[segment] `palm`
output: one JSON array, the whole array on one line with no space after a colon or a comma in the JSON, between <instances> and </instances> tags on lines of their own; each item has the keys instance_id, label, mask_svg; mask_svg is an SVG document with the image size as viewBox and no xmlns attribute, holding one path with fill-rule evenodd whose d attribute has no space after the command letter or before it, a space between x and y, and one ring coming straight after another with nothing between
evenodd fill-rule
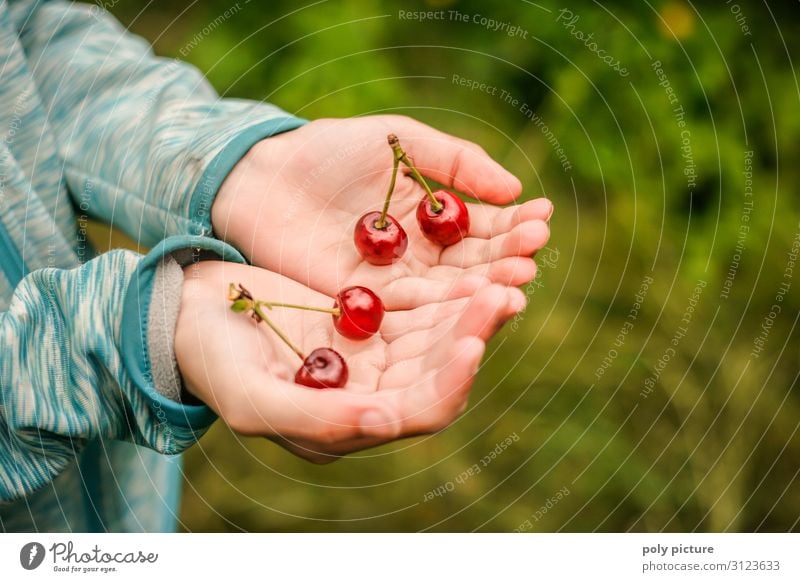
<instances>
[{"instance_id":1,"label":"palm","mask_svg":"<svg viewBox=\"0 0 800 582\"><path fill-rule=\"evenodd\" d=\"M402 260L387 268L367 264L356 251L352 239L355 222L366 212L380 209L391 176L392 154L386 142L386 134L396 132L422 172L437 180L490 201L509 202L519 194L519 183L472 145L441 134L407 118L382 116L342 120L317 120L300 129L262 142L236 169L221 190L220 201L240 210L227 215L224 231L251 234L234 241L254 263L282 273L329 296L342 287L353 284L367 285L379 294L397 298L396 306L412 307L447 298L484 277L505 285L518 285L528 282L536 271L530 255L545 244L549 232L545 223L552 206L545 199L506 209L486 204L469 204L472 225L468 237L445 250L423 238L416 224L415 208L424 195L422 187L405 174L399 177L390 212L408 232L409 248Z\"/></svg>"},{"instance_id":2,"label":"palm","mask_svg":"<svg viewBox=\"0 0 800 582\"><path fill-rule=\"evenodd\" d=\"M259 299L323 307L331 306L330 298L279 275L241 265L211 262L198 265L196 274L186 278L183 303L176 333L176 356L188 388L217 411L241 432L271 436L300 455L318 454L318 424L308 420L298 421L297 415L326 420L326 430L349 430L359 434L337 441L336 448L325 448L326 454L339 454L398 436L394 433L384 436L379 432L366 442L358 428L358 411L376 407L391 410L403 434L415 434L437 429L444 418L448 423L462 409L472 377L483 351L483 344L506 319L522 307L520 291L491 285L475 297L448 300L405 311L387 311L380 333L366 341L354 342L335 333L329 314L275 307L265 313L304 353L323 346L335 348L348 363L351 378L344 390L313 390L295 385L292 380L301 360L264 325L258 325L245 315L232 312L223 291L229 282L240 282Z\"/></svg>"}]
</instances>

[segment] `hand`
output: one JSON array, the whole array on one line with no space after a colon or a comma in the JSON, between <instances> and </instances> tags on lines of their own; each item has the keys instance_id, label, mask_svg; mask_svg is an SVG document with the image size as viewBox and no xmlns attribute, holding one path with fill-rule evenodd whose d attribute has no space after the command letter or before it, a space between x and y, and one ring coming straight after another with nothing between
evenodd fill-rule
<instances>
[{"instance_id":1,"label":"hand","mask_svg":"<svg viewBox=\"0 0 800 582\"><path fill-rule=\"evenodd\" d=\"M188 391L211 407L237 433L268 437L301 457L317 462L329 462L345 454L403 437L442 430L462 412L487 341L503 323L524 307L525 297L518 289L488 284L473 296L432 303L409 311L387 311L379 334L359 343L335 334L329 314L275 307L267 312L271 320L306 354L318 347L332 347L346 359L351 377L345 389L318 390L297 385L292 380L301 360L264 325L231 310L227 295L229 282L244 284L257 299L330 307L333 299L269 271L238 264L210 261L186 267L181 307L175 333L175 354Z\"/></svg>"},{"instance_id":2,"label":"hand","mask_svg":"<svg viewBox=\"0 0 800 582\"><path fill-rule=\"evenodd\" d=\"M267 139L254 146L223 183L211 212L216 235L231 242L255 264L285 275L331 297L343 286L355 284L368 286L381 296L403 299L391 306L408 308L446 299L485 278L503 285L521 286L534 278L536 266L531 257L549 238L548 220L553 208L549 200L539 199L505 209L492 205L509 203L520 195L521 183L475 145L437 131L421 123L402 116L375 116L358 118L316 120L296 130ZM415 208L424 195L424 189L405 173L399 176L390 212L408 232L409 246L403 260L389 267L371 265L362 260L353 243L353 228L360 215L381 208L389 182L393 157L386 140L388 133L397 133L402 145L424 175L490 204L467 204L472 218L469 235L461 242L444 249L423 238L416 223Z\"/></svg>"}]
</instances>

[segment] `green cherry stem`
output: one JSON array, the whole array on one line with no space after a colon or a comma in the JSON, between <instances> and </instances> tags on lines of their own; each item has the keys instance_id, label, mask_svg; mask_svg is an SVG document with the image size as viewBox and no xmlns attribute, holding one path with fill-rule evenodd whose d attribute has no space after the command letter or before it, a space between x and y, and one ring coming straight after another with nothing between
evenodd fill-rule
<instances>
[{"instance_id":1,"label":"green cherry stem","mask_svg":"<svg viewBox=\"0 0 800 582\"><path fill-rule=\"evenodd\" d=\"M395 134L389 134L387 139L389 144L392 148L394 153L395 165L399 161L403 162L411 171L414 177L424 188L431 202L432 209L436 214L443 210L444 206L433 194L425 179L420 173L400 145L399 140ZM394 185L394 175L392 182Z\"/></svg>"},{"instance_id":2,"label":"green cherry stem","mask_svg":"<svg viewBox=\"0 0 800 582\"><path fill-rule=\"evenodd\" d=\"M229 283L228 299L232 302L231 308L238 313L252 311L257 322L264 321L278 336L303 362L306 358L302 351L293 344L289 339L267 316L261 308L263 306L270 310L274 307L281 307L328 313L338 317L342 311L338 308L319 308L287 303L256 300L245 287L240 284Z\"/></svg>"},{"instance_id":3,"label":"green cherry stem","mask_svg":"<svg viewBox=\"0 0 800 582\"><path fill-rule=\"evenodd\" d=\"M391 198L395 187L397 174L399 166L399 159L395 153L393 160L393 166L391 178L388 190L380 217L375 223L375 227L382 230L387 227L386 217L388 213Z\"/></svg>"},{"instance_id":4,"label":"green cherry stem","mask_svg":"<svg viewBox=\"0 0 800 582\"><path fill-rule=\"evenodd\" d=\"M323 308L299 305L295 304L277 302L261 301L255 301L255 304L259 306L263 306L269 309L276 307L290 308L294 309L319 312L331 314L338 317L341 313L340 309L336 308Z\"/></svg>"},{"instance_id":5,"label":"green cherry stem","mask_svg":"<svg viewBox=\"0 0 800 582\"><path fill-rule=\"evenodd\" d=\"M300 349L296 347L282 331L264 314L260 307L261 302L254 302L252 308L254 313L269 326L288 347L303 361L305 361L306 357Z\"/></svg>"}]
</instances>

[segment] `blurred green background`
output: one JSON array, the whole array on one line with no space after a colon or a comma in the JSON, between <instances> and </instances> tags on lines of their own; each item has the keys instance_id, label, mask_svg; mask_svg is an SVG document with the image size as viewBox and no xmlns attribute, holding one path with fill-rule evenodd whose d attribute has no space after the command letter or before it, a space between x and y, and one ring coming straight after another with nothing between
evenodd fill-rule
<instances>
[{"instance_id":1,"label":"blurred green background","mask_svg":"<svg viewBox=\"0 0 800 582\"><path fill-rule=\"evenodd\" d=\"M467 413L444 434L399 443L321 467L302 462L267 441L237 438L219 422L186 456L186 484L181 519L186 531L433 531L798 530L800 457L797 325L800 281L793 281L792 245L799 232L800 88L791 60L800 57L799 12L795 3L653 1L649 3L572 1L564 3L449 1L413 2L365 1L301 3L227 1L137 3L123 0L105 4L124 24L153 43L157 54L186 59L201 69L222 95L271 101L305 118L392 112L408 114L451 133L476 141L523 180L526 199L546 194L556 203L551 242L539 256L539 279L526 289L532 305L490 345ZM494 94L453 83L454 75L498 88ZM407 12L442 10L442 20L413 21Z\"/></svg>"}]
</instances>

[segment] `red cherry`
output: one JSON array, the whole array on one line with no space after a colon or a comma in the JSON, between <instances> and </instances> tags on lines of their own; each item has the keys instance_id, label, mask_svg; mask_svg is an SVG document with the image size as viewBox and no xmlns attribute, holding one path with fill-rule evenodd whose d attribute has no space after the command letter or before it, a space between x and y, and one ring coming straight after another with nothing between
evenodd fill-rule
<instances>
[{"instance_id":1,"label":"red cherry","mask_svg":"<svg viewBox=\"0 0 800 582\"><path fill-rule=\"evenodd\" d=\"M408 243L407 234L394 217L387 214L385 218L386 224L384 228L377 228L376 223L381 219L381 212L374 211L366 214L359 219L354 231L354 240L357 250L366 261L374 265L388 265L399 259L405 253Z\"/></svg>"},{"instance_id":2,"label":"red cherry","mask_svg":"<svg viewBox=\"0 0 800 582\"><path fill-rule=\"evenodd\" d=\"M341 290L336 296L334 307L340 311L339 315L334 315L333 319L335 328L341 335L354 340L362 340L370 337L377 332L383 319L385 310L382 302L376 294L367 288L360 286L352 286Z\"/></svg>"},{"instance_id":3,"label":"red cherry","mask_svg":"<svg viewBox=\"0 0 800 582\"><path fill-rule=\"evenodd\" d=\"M341 388L348 382L348 369L345 361L339 353L329 348L317 348L307 356L295 376L295 383L318 389L331 388Z\"/></svg>"},{"instance_id":4,"label":"red cherry","mask_svg":"<svg viewBox=\"0 0 800 582\"><path fill-rule=\"evenodd\" d=\"M419 203L416 214L418 222L424 236L433 242L443 246L449 246L463 239L469 231L470 221L468 209L462 200L447 190L438 190L432 194L444 207L438 212L434 211L431 199L427 196Z\"/></svg>"}]
</instances>

